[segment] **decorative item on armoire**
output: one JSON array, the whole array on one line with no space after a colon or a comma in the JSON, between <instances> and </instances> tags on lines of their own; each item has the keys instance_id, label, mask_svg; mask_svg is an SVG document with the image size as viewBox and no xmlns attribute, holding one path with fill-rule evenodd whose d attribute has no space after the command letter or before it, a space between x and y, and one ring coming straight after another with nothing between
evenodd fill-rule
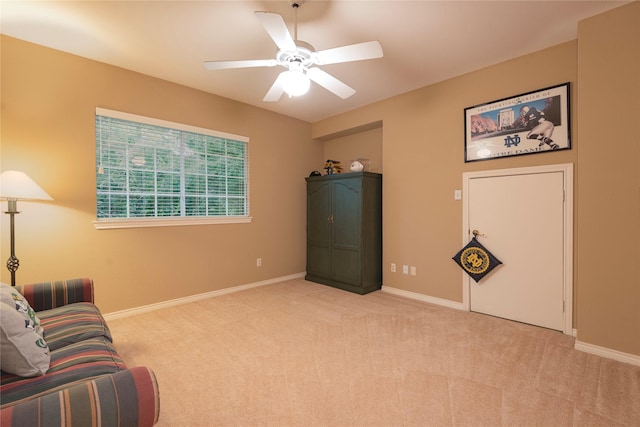
<instances>
[{"instance_id":1,"label":"decorative item on armoire","mask_svg":"<svg viewBox=\"0 0 640 427\"><path fill-rule=\"evenodd\" d=\"M340 161L335 160L327 159L325 163L324 169L327 171L327 175L341 174L342 170L342 166Z\"/></svg>"},{"instance_id":2,"label":"decorative item on armoire","mask_svg":"<svg viewBox=\"0 0 640 427\"><path fill-rule=\"evenodd\" d=\"M364 167L364 166L360 161L356 160L355 160L351 162L350 169L353 172L359 172L363 171Z\"/></svg>"},{"instance_id":3,"label":"decorative item on armoire","mask_svg":"<svg viewBox=\"0 0 640 427\"><path fill-rule=\"evenodd\" d=\"M369 172L373 171L372 166L371 168L372 162L370 159L366 158L358 158L351 160L350 165L350 167L351 171L356 172L364 171L365 172Z\"/></svg>"}]
</instances>

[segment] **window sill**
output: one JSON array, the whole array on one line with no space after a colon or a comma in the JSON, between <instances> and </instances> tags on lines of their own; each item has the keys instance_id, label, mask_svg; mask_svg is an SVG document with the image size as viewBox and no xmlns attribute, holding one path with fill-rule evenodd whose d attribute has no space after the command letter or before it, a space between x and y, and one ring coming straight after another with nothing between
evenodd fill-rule
<instances>
[{"instance_id":1,"label":"window sill","mask_svg":"<svg viewBox=\"0 0 640 427\"><path fill-rule=\"evenodd\" d=\"M252 217L246 216L239 217L198 217L176 218L138 218L116 219L107 219L92 221L96 230L109 229L135 228L177 226L196 225L228 224L251 223Z\"/></svg>"}]
</instances>

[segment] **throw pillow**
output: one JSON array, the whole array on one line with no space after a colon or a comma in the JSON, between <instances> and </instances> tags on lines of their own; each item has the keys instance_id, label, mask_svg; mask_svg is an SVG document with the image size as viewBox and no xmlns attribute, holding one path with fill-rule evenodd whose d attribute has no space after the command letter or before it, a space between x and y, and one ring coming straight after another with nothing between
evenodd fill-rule
<instances>
[{"instance_id":1,"label":"throw pillow","mask_svg":"<svg viewBox=\"0 0 640 427\"><path fill-rule=\"evenodd\" d=\"M23 295L18 292L15 288L7 284L0 282L0 302L13 306L14 306L16 311L18 311L34 330L37 333L42 337L44 337L44 332L40 320Z\"/></svg>"},{"instance_id":2,"label":"throw pillow","mask_svg":"<svg viewBox=\"0 0 640 427\"><path fill-rule=\"evenodd\" d=\"M24 377L31 377L45 374L49 368L50 360L50 354L49 349L43 337L38 334L34 328L13 305L0 302L0 369L5 372Z\"/></svg>"}]
</instances>

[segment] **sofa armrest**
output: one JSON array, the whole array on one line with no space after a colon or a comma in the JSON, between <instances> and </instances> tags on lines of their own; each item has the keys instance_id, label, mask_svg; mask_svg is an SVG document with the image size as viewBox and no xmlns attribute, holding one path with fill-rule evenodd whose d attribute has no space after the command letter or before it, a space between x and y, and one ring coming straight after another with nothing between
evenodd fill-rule
<instances>
[{"instance_id":1,"label":"sofa armrest","mask_svg":"<svg viewBox=\"0 0 640 427\"><path fill-rule=\"evenodd\" d=\"M94 303L94 299L93 280L89 278L79 278L57 281L47 282L17 286L17 290L21 292L32 308L36 312L55 308L69 304L80 302L87 302Z\"/></svg>"},{"instance_id":2,"label":"sofa armrest","mask_svg":"<svg viewBox=\"0 0 640 427\"><path fill-rule=\"evenodd\" d=\"M62 390L4 408L0 412L0 423L3 427L22 426L35 426L46 427L75 425L80 426L129 427L146 427L155 425L159 418L159 394L155 374L147 367L135 367L116 373L102 376L92 380L74 385Z\"/></svg>"}]
</instances>

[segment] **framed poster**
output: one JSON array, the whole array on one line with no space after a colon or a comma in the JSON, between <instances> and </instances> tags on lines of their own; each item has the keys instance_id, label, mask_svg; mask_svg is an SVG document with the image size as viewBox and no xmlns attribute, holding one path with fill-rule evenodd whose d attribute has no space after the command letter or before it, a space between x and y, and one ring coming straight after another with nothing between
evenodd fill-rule
<instances>
[{"instance_id":1,"label":"framed poster","mask_svg":"<svg viewBox=\"0 0 640 427\"><path fill-rule=\"evenodd\" d=\"M465 109L465 162L479 161L511 156L542 153L552 151L570 149L569 83L558 85L471 107Z\"/></svg>"}]
</instances>

